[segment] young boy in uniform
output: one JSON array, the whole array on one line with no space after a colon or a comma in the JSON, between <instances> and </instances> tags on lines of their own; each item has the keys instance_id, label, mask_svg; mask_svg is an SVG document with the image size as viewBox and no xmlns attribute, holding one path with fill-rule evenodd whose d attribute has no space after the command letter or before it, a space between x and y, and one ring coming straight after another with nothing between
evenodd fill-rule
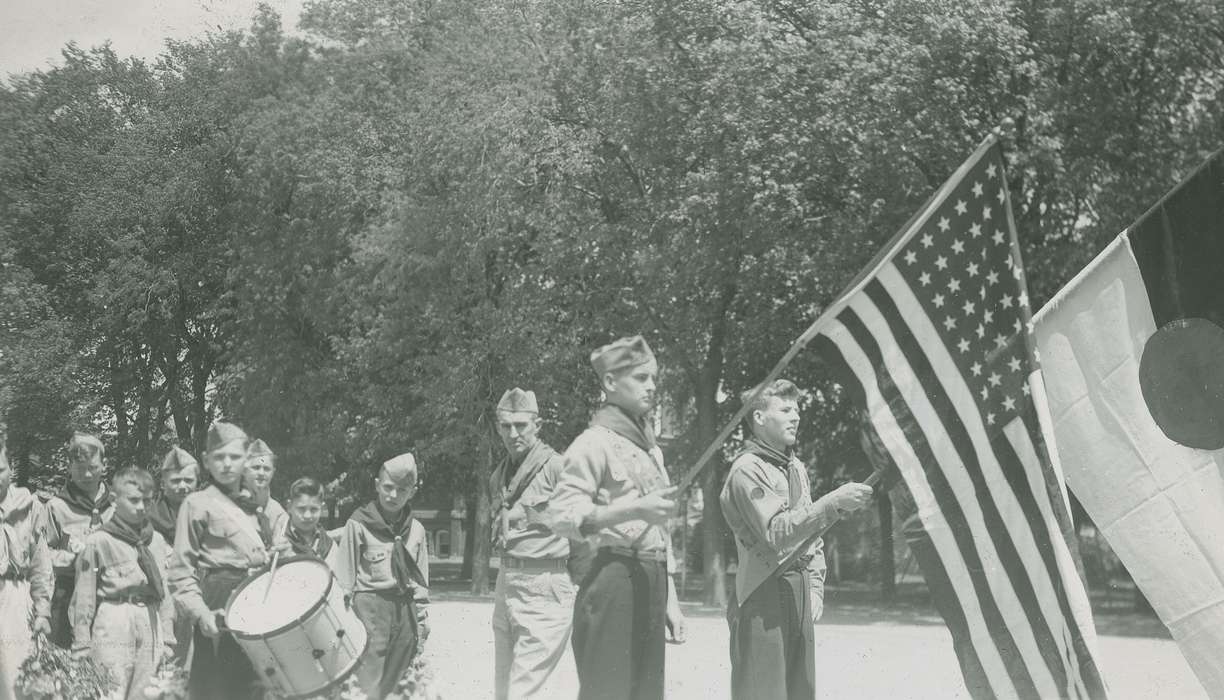
<instances>
[{"instance_id":1,"label":"young boy in uniform","mask_svg":"<svg viewBox=\"0 0 1224 700\"><path fill-rule=\"evenodd\" d=\"M47 506L46 538L55 576L55 587L52 595L51 622L52 626L51 641L64 648L72 648L72 625L70 613L75 577L75 558L84 546L85 538L113 514L111 495L103 478L105 469L105 449L100 439L93 435L76 432L67 445L69 479L63 491L49 499Z\"/></svg>"},{"instance_id":2,"label":"young boy in uniform","mask_svg":"<svg viewBox=\"0 0 1224 700\"><path fill-rule=\"evenodd\" d=\"M208 488L188 495L180 508L171 567L168 573L170 587L177 601L195 623L189 690L192 699L235 700L262 697L261 678L231 634L222 628L221 619L229 595L251 571L269 562L273 534L272 525L249 491L241 487L247 461L247 434L234 425L217 421L210 426L206 441L205 465L214 481Z\"/></svg>"},{"instance_id":3,"label":"young boy in uniform","mask_svg":"<svg viewBox=\"0 0 1224 700\"><path fill-rule=\"evenodd\" d=\"M149 519L155 530L162 536L169 547L173 545L178 514L182 503L186 496L196 491L199 483L199 466L197 460L188 452L175 446L163 457L159 476L161 497L150 506L146 504ZM175 660L184 667L189 663L195 620L175 602L174 620Z\"/></svg>"},{"instance_id":4,"label":"young boy in uniform","mask_svg":"<svg viewBox=\"0 0 1224 700\"><path fill-rule=\"evenodd\" d=\"M662 700L664 691L665 643L668 630L677 644L684 641L684 624L671 575L675 570L667 522L675 514L675 497L648 417L655 404L658 363L641 335L618 340L593 352L590 359L607 401L593 415L589 426L565 451L565 467L552 500L550 517L557 533L575 540L588 539L597 553L578 591L573 617L573 647L580 683L579 700Z\"/></svg>"},{"instance_id":5,"label":"young boy in uniform","mask_svg":"<svg viewBox=\"0 0 1224 700\"><path fill-rule=\"evenodd\" d=\"M336 568L336 562L339 551L328 532L318 525L323 509L323 486L317 481L307 476L294 481L289 490L288 526L284 535L292 548L293 554L312 556L324 561L333 572Z\"/></svg>"},{"instance_id":6,"label":"young boy in uniform","mask_svg":"<svg viewBox=\"0 0 1224 700\"><path fill-rule=\"evenodd\" d=\"M162 536L153 527L146 510L154 492L154 480L148 472L135 466L118 471L111 481L115 515L87 537L84 548L77 558L73 610L75 655L91 655L98 666L107 670L119 687L118 696L130 700L142 699L162 657L173 653L174 639L173 618L174 604L166 589L164 567L169 555L169 547Z\"/></svg>"},{"instance_id":7,"label":"young boy in uniform","mask_svg":"<svg viewBox=\"0 0 1224 700\"><path fill-rule=\"evenodd\" d=\"M263 512L271 525L273 533L281 533L287 528L289 517L286 508L270 495L270 485L276 470L275 455L263 440L255 439L248 445L246 467L242 483L250 491L259 511ZM278 548L288 552L288 545L278 540L281 544Z\"/></svg>"},{"instance_id":8,"label":"young boy in uniform","mask_svg":"<svg viewBox=\"0 0 1224 700\"><path fill-rule=\"evenodd\" d=\"M792 382L780 379L767 386L752 400L753 391L745 393L744 401L752 401L747 419L752 433L732 465L720 497L721 510L736 540L739 558L734 595L728 609L731 642L732 696L734 700L815 700L814 622L822 615L825 563L820 533L844 515L860 510L871 502L872 488L863 484L847 483L813 503L806 467L793 453L799 422L799 391Z\"/></svg>"},{"instance_id":9,"label":"young boy in uniform","mask_svg":"<svg viewBox=\"0 0 1224 700\"><path fill-rule=\"evenodd\" d=\"M427 619L428 591L428 552L425 528L413 518L408 504L417 487L417 466L412 454L404 454L383 463L376 478L376 498L355 511L346 524L340 542L335 573L342 588L350 595L354 612L367 628L369 642L357 673L360 685L369 697L382 699L388 695L409 666L421 643L428 635Z\"/></svg>"},{"instance_id":10,"label":"young boy in uniform","mask_svg":"<svg viewBox=\"0 0 1224 700\"><path fill-rule=\"evenodd\" d=\"M46 513L43 503L27 489L11 485L12 473L7 455L5 430L0 424L0 631L0 700L16 700L15 684L20 667L32 651L34 634L50 634L50 600L52 585L52 567L44 536ZM32 611L34 618L32 630L30 621Z\"/></svg>"}]
</instances>

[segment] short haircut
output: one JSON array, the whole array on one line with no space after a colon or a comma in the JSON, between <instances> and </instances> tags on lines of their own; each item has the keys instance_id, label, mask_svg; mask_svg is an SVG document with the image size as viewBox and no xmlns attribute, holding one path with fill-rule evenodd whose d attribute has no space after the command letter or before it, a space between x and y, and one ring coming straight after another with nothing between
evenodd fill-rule
<instances>
[{"instance_id":1,"label":"short haircut","mask_svg":"<svg viewBox=\"0 0 1224 700\"><path fill-rule=\"evenodd\" d=\"M121 469L116 472L111 481L112 488L118 488L120 485L130 483L136 485L142 492L147 494L152 492L154 488L154 480L148 471L139 467L131 466Z\"/></svg>"},{"instance_id":2,"label":"short haircut","mask_svg":"<svg viewBox=\"0 0 1224 700\"><path fill-rule=\"evenodd\" d=\"M801 395L797 386L791 381L784 379L776 379L766 387L753 399L753 393L762 387L759 385L741 394L741 401L748 405L747 416L750 420L755 411L767 409L769 398L777 398L781 400L791 400L798 401Z\"/></svg>"},{"instance_id":3,"label":"short haircut","mask_svg":"<svg viewBox=\"0 0 1224 700\"><path fill-rule=\"evenodd\" d=\"M99 438L90 434L76 432L67 444L67 453L70 461L88 461L96 457L105 459L105 449Z\"/></svg>"},{"instance_id":4,"label":"short haircut","mask_svg":"<svg viewBox=\"0 0 1224 700\"><path fill-rule=\"evenodd\" d=\"M322 499L324 495L324 489L321 483L314 479L309 477L303 477L294 481L289 488L289 500L292 501L301 496L317 497Z\"/></svg>"}]
</instances>

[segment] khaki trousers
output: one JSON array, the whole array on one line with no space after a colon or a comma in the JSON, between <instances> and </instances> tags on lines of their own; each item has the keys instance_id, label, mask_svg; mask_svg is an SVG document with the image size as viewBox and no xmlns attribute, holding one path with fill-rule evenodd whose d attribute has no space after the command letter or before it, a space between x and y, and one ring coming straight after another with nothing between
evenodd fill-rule
<instances>
[{"instance_id":1,"label":"khaki trousers","mask_svg":"<svg viewBox=\"0 0 1224 700\"><path fill-rule=\"evenodd\" d=\"M497 579L492 624L495 642L495 697L500 700L573 697L576 676L572 669L559 668L570 638L576 589L564 567L560 571L533 570L529 569L502 569Z\"/></svg>"}]
</instances>

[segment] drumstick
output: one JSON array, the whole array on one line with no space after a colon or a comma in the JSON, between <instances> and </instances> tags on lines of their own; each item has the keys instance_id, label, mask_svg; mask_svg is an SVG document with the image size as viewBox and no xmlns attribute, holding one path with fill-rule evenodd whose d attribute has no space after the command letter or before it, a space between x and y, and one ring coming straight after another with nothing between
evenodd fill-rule
<instances>
[{"instance_id":1,"label":"drumstick","mask_svg":"<svg viewBox=\"0 0 1224 700\"><path fill-rule=\"evenodd\" d=\"M269 577L268 584L265 590L261 603L265 603L271 591L278 568L279 558L280 552L274 552Z\"/></svg>"}]
</instances>

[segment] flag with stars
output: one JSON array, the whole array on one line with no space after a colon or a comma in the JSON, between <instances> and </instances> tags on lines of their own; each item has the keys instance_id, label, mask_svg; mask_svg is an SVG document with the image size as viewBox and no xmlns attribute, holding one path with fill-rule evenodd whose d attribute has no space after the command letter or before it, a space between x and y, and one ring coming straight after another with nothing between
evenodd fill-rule
<instances>
[{"instance_id":1,"label":"flag with stars","mask_svg":"<svg viewBox=\"0 0 1224 700\"><path fill-rule=\"evenodd\" d=\"M1030 311L999 146L992 137L982 144L813 327L813 342L862 408L867 441L908 511L900 514L906 536L950 631L967 686L974 698L1103 698L1105 691L1095 658L1095 637L1087 597L1072 554L1072 528L1065 494L1048 458L1033 396L1041 389L1029 340Z\"/></svg>"}]
</instances>

